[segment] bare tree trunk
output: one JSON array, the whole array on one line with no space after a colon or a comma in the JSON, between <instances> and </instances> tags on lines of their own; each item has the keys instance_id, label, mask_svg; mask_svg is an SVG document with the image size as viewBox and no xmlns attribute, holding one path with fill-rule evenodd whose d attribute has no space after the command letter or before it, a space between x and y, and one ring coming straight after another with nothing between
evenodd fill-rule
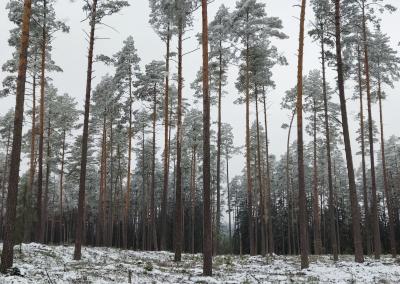
<instances>
[{"instance_id":1,"label":"bare tree trunk","mask_svg":"<svg viewBox=\"0 0 400 284\"><path fill-rule=\"evenodd\" d=\"M152 149L152 166L151 189L150 212L151 226L150 224L151 229L151 233L150 237L152 238L151 242L152 244L150 248L151 249L158 250L157 237L156 229L155 214L155 176L156 142L156 126L157 106L157 102L156 85L154 85L153 96L153 126Z\"/></svg>"},{"instance_id":2,"label":"bare tree trunk","mask_svg":"<svg viewBox=\"0 0 400 284\"><path fill-rule=\"evenodd\" d=\"M230 187L229 168L229 154L227 149L226 158L226 173L227 193L228 197L227 195L228 201L227 199L228 211L228 215L229 241L229 245L230 253L233 254L233 249L232 230L232 223L231 212L232 208L231 203L231 192Z\"/></svg>"},{"instance_id":3,"label":"bare tree trunk","mask_svg":"<svg viewBox=\"0 0 400 284\"><path fill-rule=\"evenodd\" d=\"M65 241L64 238L64 229L63 208L63 198L64 192L63 192L64 172L65 155L66 141L66 132L67 131L63 130L62 138L63 140L62 144L61 163L60 178L59 182L60 194L59 199L60 197L60 202L59 207L60 205L59 211L60 217L59 227L60 241L63 245Z\"/></svg>"},{"instance_id":4,"label":"bare tree trunk","mask_svg":"<svg viewBox=\"0 0 400 284\"><path fill-rule=\"evenodd\" d=\"M209 66L208 43L208 5L207 0L202 0L202 45L203 59L202 63L203 69L203 75L202 79L203 83L203 207L203 219L203 275L208 276L212 276L212 236L211 215L210 188L211 184L210 167L210 105L209 82Z\"/></svg>"},{"instance_id":5,"label":"bare tree trunk","mask_svg":"<svg viewBox=\"0 0 400 284\"><path fill-rule=\"evenodd\" d=\"M343 136L344 140L348 175L351 207L353 237L355 257L355 261L362 263L364 260L362 246L362 241L360 229L360 214L358 205L356 188L354 171L352 154L349 130L347 112L345 93L342 55L341 38L341 31L340 0L335 0L335 30L336 52L337 63L338 83L340 103L342 119Z\"/></svg>"},{"instance_id":6,"label":"bare tree trunk","mask_svg":"<svg viewBox=\"0 0 400 284\"><path fill-rule=\"evenodd\" d=\"M334 188L333 189L332 168L331 147L330 130L329 123L328 106L327 87L326 80L325 49L324 32L322 31L321 43L322 71L323 87L324 109L324 118L326 142L327 159L328 175L329 197L328 196L329 214L330 238L332 249L332 253L334 258L334 262L338 260L338 253L336 233L336 222L334 200L333 194Z\"/></svg>"},{"instance_id":7,"label":"bare tree trunk","mask_svg":"<svg viewBox=\"0 0 400 284\"><path fill-rule=\"evenodd\" d=\"M305 183L304 168L303 131L303 61L304 39L304 26L305 18L306 0L302 0L301 8L300 23L299 48L298 57L297 90L297 103L296 107L297 119L297 133L298 169L299 195L299 213L300 235L301 269L308 268L309 264L308 255L308 241L307 232L308 224L307 220L306 203Z\"/></svg>"},{"instance_id":8,"label":"bare tree trunk","mask_svg":"<svg viewBox=\"0 0 400 284\"><path fill-rule=\"evenodd\" d=\"M322 250L321 231L321 219L319 207L318 179L318 175L317 152L317 125L316 127L317 119L317 114L315 98L313 102L314 106L313 125L313 201L312 199L313 205L314 227L314 252L316 255L320 255Z\"/></svg>"},{"instance_id":9,"label":"bare tree trunk","mask_svg":"<svg viewBox=\"0 0 400 284\"><path fill-rule=\"evenodd\" d=\"M133 102L132 93L132 71L130 68L129 73L129 116L128 139L128 160L127 179L127 183L125 196L125 200L123 217L122 236L123 248L126 249L128 248L128 224L130 219L128 215L129 215L130 204L131 200L131 171L132 149L132 127L133 121L132 123L133 118L132 107Z\"/></svg>"},{"instance_id":10,"label":"bare tree trunk","mask_svg":"<svg viewBox=\"0 0 400 284\"><path fill-rule=\"evenodd\" d=\"M291 198L290 193L291 189L290 178L290 168L289 168L291 163L290 154L290 139L293 122L295 117L296 111L293 111L293 113L290 121L287 140L287 147L286 168L286 188L287 192L288 214L288 255L292 254L292 240L294 245L294 236L292 237L291 233L294 233L294 230L292 230L292 225L293 221L292 214ZM294 246L293 248L293 252L295 252Z\"/></svg>"},{"instance_id":11,"label":"bare tree trunk","mask_svg":"<svg viewBox=\"0 0 400 284\"><path fill-rule=\"evenodd\" d=\"M360 124L361 146L362 168L363 192L364 208L365 220L364 224L365 228L366 246L367 255L370 255L371 251L371 246L370 223L370 215L368 201L367 181L366 172L365 149L364 117L363 96L362 76L361 69L361 63L360 48L361 47L357 46L358 72L359 97L360 107Z\"/></svg>"},{"instance_id":12,"label":"bare tree trunk","mask_svg":"<svg viewBox=\"0 0 400 284\"><path fill-rule=\"evenodd\" d=\"M160 250L166 250L167 226L167 203L168 193L169 171L169 135L168 137L169 129L169 90L170 52L170 42L171 38L170 29L170 25L168 23L166 44L167 48L166 55L166 72L165 85L164 108L164 141L163 164L163 191L161 209L161 219Z\"/></svg>"},{"instance_id":13,"label":"bare tree trunk","mask_svg":"<svg viewBox=\"0 0 400 284\"><path fill-rule=\"evenodd\" d=\"M195 252L195 205L196 179L196 150L197 146L195 144L192 149L191 173L190 194L191 192L191 253L194 254Z\"/></svg>"},{"instance_id":14,"label":"bare tree trunk","mask_svg":"<svg viewBox=\"0 0 400 284\"><path fill-rule=\"evenodd\" d=\"M246 78L246 88L245 86L246 94L245 102L246 106L246 166L247 191L247 204L249 239L250 255L255 255L254 235L253 220L253 207L252 202L253 198L252 193L252 188L251 163L251 156L250 133L250 73L249 66L250 62L249 45L249 36L247 36L246 45ZM249 16L247 12L247 21Z\"/></svg>"},{"instance_id":15,"label":"bare tree trunk","mask_svg":"<svg viewBox=\"0 0 400 284\"><path fill-rule=\"evenodd\" d=\"M264 118L265 134L266 154L265 152L266 158L266 200L266 220L268 227L268 238L269 238L268 242L269 246L268 247L268 251L270 254L274 253L273 231L272 220L272 210L271 187L271 175L270 171L269 150L269 144L268 127L267 116L266 97L264 87L263 89L263 96Z\"/></svg>"},{"instance_id":16,"label":"bare tree trunk","mask_svg":"<svg viewBox=\"0 0 400 284\"><path fill-rule=\"evenodd\" d=\"M261 158L260 139L259 121L258 104L258 95L257 86L255 86L255 90L256 96L255 100L256 110L256 121L257 143L257 171L260 195L260 211L261 217L260 215L261 227L261 253L264 257L266 253L266 240L267 220L265 210L265 199L264 192L265 190L263 182L263 175L261 167L261 162L262 156Z\"/></svg>"},{"instance_id":17,"label":"bare tree trunk","mask_svg":"<svg viewBox=\"0 0 400 284\"><path fill-rule=\"evenodd\" d=\"M393 210L393 203L391 190L388 183L388 179L386 163L385 150L385 146L383 122L382 96L381 85L381 79L379 73L378 82L378 100L379 104L380 124L381 151L382 163L382 169L384 185L384 189L386 196L386 205L388 210L389 228L390 250L393 258L396 258L397 254L396 249L397 246L395 236L395 214ZM378 63L378 69L379 67L379 61Z\"/></svg>"},{"instance_id":18,"label":"bare tree trunk","mask_svg":"<svg viewBox=\"0 0 400 284\"><path fill-rule=\"evenodd\" d=\"M93 56L95 36L96 19L97 9L97 0L93 0L92 7L90 25L89 50L88 55L87 81L86 83L85 106L84 119L82 141L81 163L80 172L79 194L78 207L78 215L76 228L75 243L74 260L80 260L81 258L82 235L84 222L85 198L86 174L87 158L88 146L89 124L90 101L92 78Z\"/></svg>"},{"instance_id":19,"label":"bare tree trunk","mask_svg":"<svg viewBox=\"0 0 400 284\"><path fill-rule=\"evenodd\" d=\"M50 144L51 132L51 128L50 109L49 112L48 119L47 144L47 148L46 167L45 186L45 190L43 202L42 215L43 221L42 219L41 225L44 227L40 230L43 232L43 241L47 243L48 242L47 237L48 211L48 205L49 201L48 199L49 189L50 167L50 161L51 151Z\"/></svg>"},{"instance_id":20,"label":"bare tree trunk","mask_svg":"<svg viewBox=\"0 0 400 284\"><path fill-rule=\"evenodd\" d=\"M6 149L5 163L4 165L2 179L2 191L1 189L2 194L1 198L0 221L0 228L1 232L0 237L4 236L3 235L3 231L4 203L5 192L6 182L7 173L9 168L8 169L9 159L9 150L11 139L11 128L9 125L8 130L7 138Z\"/></svg>"},{"instance_id":21,"label":"bare tree trunk","mask_svg":"<svg viewBox=\"0 0 400 284\"><path fill-rule=\"evenodd\" d=\"M363 31L364 51L364 64L366 80L367 98L368 114L369 142L371 174L371 182L372 204L371 213L373 234L374 248L374 253L375 259L380 259L381 249L380 231L379 224L379 216L377 200L376 185L375 162L374 144L373 129L373 123L371 101L370 73L369 66L369 57L366 26L365 7L365 0L362 0L362 27Z\"/></svg>"},{"instance_id":22,"label":"bare tree trunk","mask_svg":"<svg viewBox=\"0 0 400 284\"><path fill-rule=\"evenodd\" d=\"M14 236L13 236L16 218L16 211L18 188L21 150L22 131L24 107L24 101L26 77L27 63L27 51L29 44L29 38L31 11L31 0L24 0L24 6L22 20L22 31L20 44L18 70L15 113L14 119L13 144L11 153L10 168L8 183L7 208L6 209L4 234L3 239L3 248L1 258L0 273L6 273L7 269L12 267L13 263L13 254Z\"/></svg>"},{"instance_id":23,"label":"bare tree trunk","mask_svg":"<svg viewBox=\"0 0 400 284\"><path fill-rule=\"evenodd\" d=\"M45 85L46 56L47 34L46 28L47 20L47 10L47 1L43 0L43 9L44 13L43 18L42 37L41 48L41 64L40 87L40 103L39 136L39 140L38 175L38 182L37 199L37 220L38 224L36 227L36 241L43 243L44 241L44 228L42 215L43 211L42 205L43 175L43 162L44 140L44 133L45 99Z\"/></svg>"}]
</instances>

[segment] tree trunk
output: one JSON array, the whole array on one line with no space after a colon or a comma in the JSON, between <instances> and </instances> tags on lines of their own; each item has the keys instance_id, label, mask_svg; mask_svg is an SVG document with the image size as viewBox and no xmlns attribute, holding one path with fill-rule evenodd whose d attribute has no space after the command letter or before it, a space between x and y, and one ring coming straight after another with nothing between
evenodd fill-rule
<instances>
[{"instance_id":1,"label":"tree trunk","mask_svg":"<svg viewBox=\"0 0 400 284\"><path fill-rule=\"evenodd\" d=\"M248 219L249 241L250 255L255 255L254 237L253 220L253 207L252 202L253 198L252 193L252 188L251 163L251 156L250 133L250 74L249 65L250 63L249 36L247 36L246 45L246 65L245 76L246 84L245 88L246 92L245 96L246 112L246 159L246 168L247 190L247 209ZM248 12L247 13L247 22L249 17Z\"/></svg>"},{"instance_id":2,"label":"tree trunk","mask_svg":"<svg viewBox=\"0 0 400 284\"><path fill-rule=\"evenodd\" d=\"M361 63L360 48L361 47L357 46L357 60L358 76L360 111L360 126L361 146L362 168L363 192L364 207L365 221L364 220L366 243L366 247L367 255L370 255L371 251L370 219L370 215L368 203L367 179L366 174L365 148L364 119L363 93Z\"/></svg>"},{"instance_id":3,"label":"tree trunk","mask_svg":"<svg viewBox=\"0 0 400 284\"><path fill-rule=\"evenodd\" d=\"M43 219L42 216L43 210L42 206L43 176L43 162L44 140L44 131L45 101L45 85L46 55L47 33L46 28L47 18L46 20L47 6L46 8L47 1L43 0L43 9L44 13L43 18L42 37L41 48L41 64L40 87L40 101L39 138L39 142L38 171L38 175L37 206L37 221L38 223L36 227L36 241L42 243L44 242L44 226L42 223Z\"/></svg>"},{"instance_id":4,"label":"tree trunk","mask_svg":"<svg viewBox=\"0 0 400 284\"><path fill-rule=\"evenodd\" d=\"M129 216L129 212L131 200L131 171L132 149L132 122L133 118L132 107L133 102L132 93L132 71L130 68L129 73L129 116L128 139L128 159L127 182L124 208L122 234L123 248L126 249L128 248L128 224L130 219Z\"/></svg>"},{"instance_id":5,"label":"tree trunk","mask_svg":"<svg viewBox=\"0 0 400 284\"><path fill-rule=\"evenodd\" d=\"M261 253L264 257L266 253L266 235L267 223L265 211L265 200L264 191L263 176L261 168L261 162L262 156L261 158L260 139L259 121L258 106L258 97L257 86L255 86L255 91L256 95L255 99L256 111L256 116L257 148L257 171L260 195L260 211L261 217L260 215L261 229Z\"/></svg>"},{"instance_id":6,"label":"tree trunk","mask_svg":"<svg viewBox=\"0 0 400 284\"><path fill-rule=\"evenodd\" d=\"M316 255L320 255L322 250L321 231L321 219L319 207L318 179L318 174L317 151L317 116L316 103L314 98L313 105L313 113L314 111L313 120L313 201L312 199L313 205L314 227L314 252Z\"/></svg>"},{"instance_id":7,"label":"tree trunk","mask_svg":"<svg viewBox=\"0 0 400 284\"><path fill-rule=\"evenodd\" d=\"M306 0L302 0L300 23L299 48L298 57L297 90L297 103L296 107L297 119L297 133L298 169L299 195L299 214L300 236L301 265L302 269L308 268L309 264L308 255L308 245L307 232L308 224L307 220L306 203L305 183L304 168L303 138L303 61L304 39L304 26L305 18Z\"/></svg>"},{"instance_id":8,"label":"tree trunk","mask_svg":"<svg viewBox=\"0 0 400 284\"><path fill-rule=\"evenodd\" d=\"M372 204L371 213L373 234L374 248L374 253L375 259L380 259L381 249L380 231L379 224L379 216L377 200L376 185L375 162L373 126L371 99L370 73L369 66L369 57L366 26L365 5L365 0L362 0L362 27L363 31L364 51L364 64L366 80L367 99L368 113L369 142L371 175L371 182Z\"/></svg>"},{"instance_id":9,"label":"tree trunk","mask_svg":"<svg viewBox=\"0 0 400 284\"><path fill-rule=\"evenodd\" d=\"M341 36L341 31L340 0L335 0L335 30L336 52L337 63L338 83L340 103L342 120L343 135L345 147L346 159L348 176L351 206L352 224L355 257L355 261L362 263L364 260L362 246L362 241L360 229L360 214L358 205L356 187L353 163L352 153L349 130L347 112L344 84L344 79L342 55Z\"/></svg>"},{"instance_id":10,"label":"tree trunk","mask_svg":"<svg viewBox=\"0 0 400 284\"><path fill-rule=\"evenodd\" d=\"M202 51L203 59L202 63L203 69L202 79L203 83L203 207L203 264L203 275L208 276L212 276L212 236L211 213L210 190L211 183L210 168L211 164L210 157L210 105L209 82L209 66L208 43L208 5L207 0L202 0Z\"/></svg>"},{"instance_id":11,"label":"tree trunk","mask_svg":"<svg viewBox=\"0 0 400 284\"><path fill-rule=\"evenodd\" d=\"M195 205L196 179L196 150L197 146L195 144L192 149L191 173L190 191L191 195L191 253L194 254L195 252Z\"/></svg>"},{"instance_id":12,"label":"tree trunk","mask_svg":"<svg viewBox=\"0 0 400 284\"><path fill-rule=\"evenodd\" d=\"M74 260L80 260L81 258L82 235L84 222L85 198L86 175L87 155L88 150L89 122L90 102L91 90L92 78L93 56L95 36L96 19L97 9L97 0L93 0L92 7L90 25L89 50L88 55L87 80L86 84L85 105L84 118L81 153L80 175L79 190L78 211L78 215L76 227L75 244L74 256Z\"/></svg>"},{"instance_id":13,"label":"tree trunk","mask_svg":"<svg viewBox=\"0 0 400 284\"><path fill-rule=\"evenodd\" d=\"M229 250L232 255L233 253L233 249L232 230L231 206L231 192L230 187L229 168L229 154L227 149L226 152L226 173L227 193L228 197L227 195L228 201L227 199L228 211L228 218L229 238Z\"/></svg>"},{"instance_id":14,"label":"tree trunk","mask_svg":"<svg viewBox=\"0 0 400 284\"><path fill-rule=\"evenodd\" d=\"M14 119L13 140L13 144L11 153L10 168L8 183L7 208L6 209L4 234L3 239L3 248L1 258L0 273L6 273L7 269L12 267L13 261L14 230L16 218L16 211L18 188L21 150L22 131L24 107L24 101L26 77L27 63L27 51L29 44L29 38L31 11L31 0L24 0L24 7L22 19L22 31L20 44L18 70L15 113Z\"/></svg>"},{"instance_id":15,"label":"tree trunk","mask_svg":"<svg viewBox=\"0 0 400 284\"><path fill-rule=\"evenodd\" d=\"M47 237L48 211L48 205L49 201L48 199L49 189L50 167L50 161L51 151L50 144L51 130L50 109L49 112L48 116L47 147L46 167L45 184L45 193L44 193L42 218L41 225L44 227L40 230L43 232L43 241L47 243L48 242Z\"/></svg>"},{"instance_id":16,"label":"tree trunk","mask_svg":"<svg viewBox=\"0 0 400 284\"><path fill-rule=\"evenodd\" d=\"M0 227L1 233L0 235L2 238L3 234L3 221L4 203L5 191L7 174L9 167L8 169L9 155L9 150L11 139L11 128L9 125L8 130L7 138L6 149L5 163L4 165L2 179L2 186L1 193L2 191L1 200L1 205L0 218L1 218L0 223Z\"/></svg>"},{"instance_id":17,"label":"tree trunk","mask_svg":"<svg viewBox=\"0 0 400 284\"><path fill-rule=\"evenodd\" d=\"M164 141L163 164L163 189L161 209L161 219L160 250L166 250L167 226L167 205L168 193L169 171L169 141L168 137L169 129L169 90L170 52L170 42L171 38L170 31L170 24L168 24L167 33L166 45L167 49L166 54L166 72L165 85L164 108Z\"/></svg>"},{"instance_id":18,"label":"tree trunk","mask_svg":"<svg viewBox=\"0 0 400 284\"><path fill-rule=\"evenodd\" d=\"M386 205L388 210L389 226L390 251L394 259L397 254L396 249L397 246L395 236L395 214L393 210L393 205L392 203L393 199L390 187L389 188L386 163L385 150L385 146L383 122L382 96L381 85L381 79L379 73L378 82L378 100L379 104L380 124L381 151L382 163L382 168L384 187L384 191L386 195ZM378 68L380 67L378 61Z\"/></svg>"},{"instance_id":19,"label":"tree trunk","mask_svg":"<svg viewBox=\"0 0 400 284\"><path fill-rule=\"evenodd\" d=\"M178 262L181 261L182 247L182 237L183 232L182 215L182 171L181 167L182 135L182 90L183 86L182 69L182 52L183 30L183 21L180 16L178 26L178 95L177 118L177 127L176 156L177 154L176 163L176 199L175 222L175 255L174 259Z\"/></svg>"},{"instance_id":20,"label":"tree trunk","mask_svg":"<svg viewBox=\"0 0 400 284\"><path fill-rule=\"evenodd\" d=\"M328 105L327 88L326 79L325 46L323 26L322 29L321 45L322 71L323 88L324 110L324 117L327 158L328 175L328 179L329 193L328 202L330 234L330 239L332 248L332 252L334 259L334 261L338 261L338 254L336 232L336 222L334 200L333 194L334 188L333 189L332 168L331 148L330 129L329 124Z\"/></svg>"},{"instance_id":21,"label":"tree trunk","mask_svg":"<svg viewBox=\"0 0 400 284\"><path fill-rule=\"evenodd\" d=\"M274 253L273 231L272 220L272 213L271 184L270 164L269 157L269 144L268 127L267 116L266 97L264 87L263 89L263 96L264 118L265 134L266 154L265 152L266 160L266 202L266 220L268 227L268 239L269 237L268 243L269 245L267 249L270 254Z\"/></svg>"},{"instance_id":22,"label":"tree trunk","mask_svg":"<svg viewBox=\"0 0 400 284\"><path fill-rule=\"evenodd\" d=\"M295 117L296 111L293 111L293 113L290 121L287 140L287 147L286 168L286 188L287 192L288 214L288 255L292 254L292 240L294 245L294 236L292 236L292 232L294 235L294 230L292 230L293 221L292 214L292 210L291 201L292 199L290 195L291 189L290 178L290 168L289 168L291 163L290 154L290 139L293 122ZM293 247L293 252L295 252L294 246Z\"/></svg>"},{"instance_id":23,"label":"tree trunk","mask_svg":"<svg viewBox=\"0 0 400 284\"><path fill-rule=\"evenodd\" d=\"M153 120L152 155L152 165L151 188L151 200L150 209L151 229L151 233L150 237L152 238L151 242L152 244L150 248L151 249L158 250L157 237L156 229L155 212L155 176L156 142L156 121L157 107L157 103L156 84L154 85L153 96Z\"/></svg>"},{"instance_id":24,"label":"tree trunk","mask_svg":"<svg viewBox=\"0 0 400 284\"><path fill-rule=\"evenodd\" d=\"M60 202L59 207L60 205L59 211L60 217L59 228L60 240L61 244L64 244L64 229L63 208L63 197L64 193L63 190L64 166L65 158L66 138L66 130L63 130L62 139L62 144L61 163L60 178L59 182L60 194L59 199L60 197Z\"/></svg>"}]
</instances>

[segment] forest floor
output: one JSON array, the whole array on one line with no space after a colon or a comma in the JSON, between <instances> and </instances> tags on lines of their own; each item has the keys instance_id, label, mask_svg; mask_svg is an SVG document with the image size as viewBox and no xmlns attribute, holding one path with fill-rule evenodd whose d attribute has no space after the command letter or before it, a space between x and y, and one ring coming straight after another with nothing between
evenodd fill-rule
<instances>
[{"instance_id":1,"label":"forest floor","mask_svg":"<svg viewBox=\"0 0 400 284\"><path fill-rule=\"evenodd\" d=\"M44 283L54 284L63 283L94 283L98 284L111 283L129 283L129 278L132 283L400 283L400 261L384 255L379 262L369 258L362 264L353 263L353 256L341 256L339 262L335 263L327 256L311 256L310 269L300 270L299 258L294 256L253 257L245 256L219 256L214 258L214 277L202 277L202 258L201 254L192 255L184 254L181 264L173 261L174 253L166 252L142 252L116 249L112 248L100 248L84 247L82 253L83 257L81 261L72 261L73 246L51 246L32 243L23 245L15 247L15 258L14 267L19 269L21 276L0 275L0 284L7 283L23 284Z\"/></svg>"}]
</instances>

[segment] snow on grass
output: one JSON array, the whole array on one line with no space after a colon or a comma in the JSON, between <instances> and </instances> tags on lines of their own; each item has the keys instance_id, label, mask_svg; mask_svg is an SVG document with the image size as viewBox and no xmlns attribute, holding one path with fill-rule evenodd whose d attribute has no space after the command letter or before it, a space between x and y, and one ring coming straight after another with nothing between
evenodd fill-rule
<instances>
[{"instance_id":1,"label":"snow on grass","mask_svg":"<svg viewBox=\"0 0 400 284\"><path fill-rule=\"evenodd\" d=\"M362 264L355 263L352 256L341 256L341 260L335 263L327 256L311 256L310 269L300 270L298 257L292 256L274 256L269 258L258 256L219 256L214 258L214 277L202 277L202 256L198 254L194 255L184 254L182 263L173 262L174 254L169 252L151 252L133 251L110 248L100 248L84 247L82 251L82 261L72 261L73 246L50 246L33 243L22 245L22 252L19 251L19 246L15 246L15 260L14 267L18 268L23 276L10 276L0 275L0 284L7 283L17 284L50 283L62 284L66 283L79 284L93 283L97 284L114 283L141 283L284 283L400 283L400 262L384 255L379 262L369 258Z\"/></svg>"}]
</instances>

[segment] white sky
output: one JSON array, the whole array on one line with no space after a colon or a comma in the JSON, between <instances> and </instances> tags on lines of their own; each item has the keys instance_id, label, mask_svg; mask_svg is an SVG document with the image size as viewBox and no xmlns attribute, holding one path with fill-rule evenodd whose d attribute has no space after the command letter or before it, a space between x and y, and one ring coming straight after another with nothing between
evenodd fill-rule
<instances>
[{"instance_id":1,"label":"white sky","mask_svg":"<svg viewBox=\"0 0 400 284\"><path fill-rule=\"evenodd\" d=\"M280 109L280 101L286 90L296 85L296 60L298 43L298 19L299 9L295 5L298 0L262 0L266 5L268 15L280 17L283 21L284 31L290 39L274 42L278 48L288 59L289 66L275 68L273 78L278 86L269 96L269 113L271 153L279 156L285 152L287 132L281 129L281 124L289 121L289 112ZM67 93L76 98L82 108L85 90L87 44L83 30L87 30L87 22L80 22L85 18L81 8L83 0L72 3L68 0L59 0L56 7L58 18L66 20L71 29L70 34L57 34L54 43L53 57L57 64L64 69L64 73L54 75L54 85L58 88L60 93ZM121 48L123 40L131 34L134 38L142 67L153 59L164 59L165 47L154 32L148 22L149 18L148 0L130 0L132 6L125 9L119 14L108 18L104 21L118 32L104 26L97 30L97 36L110 39L96 41L95 53L112 55ZM239 96L234 86L237 74L232 70L229 75L229 84L226 88L227 94L223 101L223 121L233 124L236 145L244 145L245 123L244 117L245 109L243 105L233 105L233 101ZM395 135L400 136L399 118L398 109L400 105L400 84L396 84L396 88L384 90L390 95L384 106L385 136ZM12 51L7 45L8 31L13 25L8 21L6 8L7 0L0 0L0 64L4 63L10 56ZM199 69L201 62L201 49L184 57L184 76L186 83L183 95L188 98L192 97L193 92L189 87ZM319 57L319 49L307 35L305 42L304 74L315 68L320 68ZM400 42L400 33L398 32L400 11L390 15L386 15L382 25L382 30L391 36L393 46ZM198 46L194 35L201 30L199 9L195 17L194 30L186 35L192 37L184 42L184 48L186 52L192 50ZM220 5L225 4L232 12L236 0L215 0L209 7L209 20L211 20ZM348 105L352 130L352 141L355 153L356 144L354 140L356 126L353 121L359 104L349 100ZM244 164L243 156L238 156L231 161L232 175L239 174ZM10 97L0 100L0 116L14 105L14 98ZM100 64L96 64L94 86L105 73L113 72ZM307 29L311 27L310 23L312 16L311 9L307 9ZM400 0L392 0L391 3L400 6ZM347 98L351 97L351 89L347 88ZM4 74L0 73L0 80L4 79ZM163 135L160 127L157 135ZM377 112L374 111L375 119L378 120ZM217 117L213 112L213 119Z\"/></svg>"}]
</instances>

